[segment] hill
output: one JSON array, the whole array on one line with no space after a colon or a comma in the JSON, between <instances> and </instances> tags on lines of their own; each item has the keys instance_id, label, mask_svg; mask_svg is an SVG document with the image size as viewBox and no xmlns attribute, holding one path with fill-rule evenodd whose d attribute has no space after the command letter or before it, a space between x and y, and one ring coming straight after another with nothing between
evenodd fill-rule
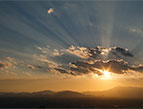
<instances>
[{"instance_id":1,"label":"hill","mask_svg":"<svg viewBox=\"0 0 143 109\"><path fill-rule=\"evenodd\" d=\"M63 91L55 92L50 90L46 90L37 92L27 93L29 92L16 93L8 92L10 93L6 92L0 92L0 97L4 96L7 97L21 97L19 96L24 97L42 97L59 98L74 98L78 97L76 98L83 97L98 97L115 98L128 98L139 99L143 99L143 88L135 87L123 87L117 86L119 87L115 87L111 89L103 91L90 91L79 93L81 92L69 91Z\"/></svg>"},{"instance_id":2,"label":"hill","mask_svg":"<svg viewBox=\"0 0 143 109\"><path fill-rule=\"evenodd\" d=\"M83 92L83 94L88 95L100 97L106 97L121 98L130 98L139 99L143 99L143 88L135 87L125 87L117 86L119 87L115 87L111 89L103 91L93 91Z\"/></svg>"},{"instance_id":3,"label":"hill","mask_svg":"<svg viewBox=\"0 0 143 109\"><path fill-rule=\"evenodd\" d=\"M54 97L67 98L67 97L70 98L80 97L84 97L85 95L81 93L72 91L61 91L56 93L52 96Z\"/></svg>"},{"instance_id":4,"label":"hill","mask_svg":"<svg viewBox=\"0 0 143 109\"><path fill-rule=\"evenodd\" d=\"M114 107L123 108L143 108L143 88L131 87L116 87L111 89L103 91L84 92L82 93L71 91L63 91L55 92L50 90L46 90L37 92L30 93L26 92L20 93L13 93L1 92L0 95L0 108L116 108Z\"/></svg>"}]
</instances>

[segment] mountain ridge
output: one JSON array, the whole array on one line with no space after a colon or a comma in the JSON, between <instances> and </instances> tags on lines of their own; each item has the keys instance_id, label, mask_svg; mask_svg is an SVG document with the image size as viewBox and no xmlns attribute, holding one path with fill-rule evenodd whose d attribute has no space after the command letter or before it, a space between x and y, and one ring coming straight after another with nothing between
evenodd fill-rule
<instances>
[{"instance_id":1,"label":"mountain ridge","mask_svg":"<svg viewBox=\"0 0 143 109\"><path fill-rule=\"evenodd\" d=\"M118 86L107 90L101 91L90 91L82 92L86 95L88 95L102 97L106 97L121 98L142 98L143 100L143 87L130 87Z\"/></svg>"},{"instance_id":2,"label":"mountain ridge","mask_svg":"<svg viewBox=\"0 0 143 109\"><path fill-rule=\"evenodd\" d=\"M67 90L62 91L58 91L46 90L35 92L30 92L32 93L26 92L17 92L19 93L13 92L0 92L0 96L11 96L15 97L19 96L36 97L53 97L62 98L62 97L64 98L69 97L67 98L84 97L104 97L111 98L109 97L118 98L139 98L143 99L143 87L128 87L118 86L107 90L101 91L91 91L79 92Z\"/></svg>"}]
</instances>

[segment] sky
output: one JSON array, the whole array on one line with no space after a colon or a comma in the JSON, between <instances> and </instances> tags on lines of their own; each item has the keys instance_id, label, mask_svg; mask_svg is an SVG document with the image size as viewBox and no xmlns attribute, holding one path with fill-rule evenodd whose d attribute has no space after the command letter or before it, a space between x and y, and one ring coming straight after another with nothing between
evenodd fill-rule
<instances>
[{"instance_id":1,"label":"sky","mask_svg":"<svg viewBox=\"0 0 143 109\"><path fill-rule=\"evenodd\" d=\"M0 82L0 91L25 91L54 90L73 90L77 91L96 90L105 90L119 85L132 86L138 86L142 87L143 77L143 48L142 50L143 42L143 21L142 23L143 15L142 13L143 9L143 2L131 1L70 1L64 0L66 1L0 1Z\"/></svg>"}]
</instances>

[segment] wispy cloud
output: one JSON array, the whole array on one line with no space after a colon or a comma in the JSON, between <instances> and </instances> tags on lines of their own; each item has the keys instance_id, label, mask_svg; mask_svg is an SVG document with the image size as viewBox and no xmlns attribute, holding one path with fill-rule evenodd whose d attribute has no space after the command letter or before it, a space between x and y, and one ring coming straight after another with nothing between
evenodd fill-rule
<instances>
[{"instance_id":1,"label":"wispy cloud","mask_svg":"<svg viewBox=\"0 0 143 109\"><path fill-rule=\"evenodd\" d=\"M32 65L27 65L28 68L35 70L36 68Z\"/></svg>"},{"instance_id":2,"label":"wispy cloud","mask_svg":"<svg viewBox=\"0 0 143 109\"><path fill-rule=\"evenodd\" d=\"M129 27L129 32L136 33L140 35L143 34L143 28L134 26L135 27Z\"/></svg>"},{"instance_id":3,"label":"wispy cloud","mask_svg":"<svg viewBox=\"0 0 143 109\"><path fill-rule=\"evenodd\" d=\"M16 68L16 60L15 62L14 58L8 57L4 60L1 60L0 63L0 70L8 70L10 68L14 68L12 69Z\"/></svg>"},{"instance_id":4,"label":"wispy cloud","mask_svg":"<svg viewBox=\"0 0 143 109\"><path fill-rule=\"evenodd\" d=\"M48 11L48 14L50 14L54 12L54 10L55 9L52 8L48 9L47 13Z\"/></svg>"}]
</instances>

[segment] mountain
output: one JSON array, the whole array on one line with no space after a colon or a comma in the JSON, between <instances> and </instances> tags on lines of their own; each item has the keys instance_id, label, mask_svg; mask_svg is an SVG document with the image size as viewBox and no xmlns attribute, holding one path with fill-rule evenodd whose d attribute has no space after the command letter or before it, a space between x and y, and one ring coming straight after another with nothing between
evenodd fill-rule
<instances>
[{"instance_id":1,"label":"mountain","mask_svg":"<svg viewBox=\"0 0 143 109\"><path fill-rule=\"evenodd\" d=\"M56 92L49 90L46 90L37 92L30 93L34 96L34 95L39 96L49 96L55 94Z\"/></svg>"},{"instance_id":2,"label":"mountain","mask_svg":"<svg viewBox=\"0 0 143 109\"><path fill-rule=\"evenodd\" d=\"M52 98L50 97L57 98L72 98L79 97L77 98L82 97L86 96L85 95L81 93L72 91L62 91L56 92L49 90L45 90L43 91L28 93L29 92L15 93L9 92L11 93L7 92L2 92L1 91L0 96L11 97L49 97Z\"/></svg>"},{"instance_id":3,"label":"mountain","mask_svg":"<svg viewBox=\"0 0 143 109\"><path fill-rule=\"evenodd\" d=\"M38 97L42 96L40 97L45 96L50 96L56 93L56 92L49 90L43 90L45 91L34 92L30 93L26 92L17 92L19 93L13 92L0 92L0 96L7 97Z\"/></svg>"},{"instance_id":4,"label":"mountain","mask_svg":"<svg viewBox=\"0 0 143 109\"><path fill-rule=\"evenodd\" d=\"M42 91L29 93L27 92L19 93L15 93L1 92L0 95L0 108L118 108L143 108L143 88L133 87L116 87L111 89L103 91L84 92L82 93L71 91L63 91L55 92L50 90L46 90Z\"/></svg>"},{"instance_id":5,"label":"mountain","mask_svg":"<svg viewBox=\"0 0 143 109\"><path fill-rule=\"evenodd\" d=\"M71 98L80 97L84 97L85 95L81 93L72 91L61 91L56 93L52 96L54 97L58 97L63 98L61 97L66 98Z\"/></svg>"},{"instance_id":6,"label":"mountain","mask_svg":"<svg viewBox=\"0 0 143 109\"><path fill-rule=\"evenodd\" d=\"M88 95L99 97L106 97L121 98L132 98L139 99L137 98L143 99L143 88L135 87L125 87L117 86L119 87L115 87L111 89L103 91L95 91L91 92L93 91L83 92L83 94Z\"/></svg>"},{"instance_id":7,"label":"mountain","mask_svg":"<svg viewBox=\"0 0 143 109\"><path fill-rule=\"evenodd\" d=\"M0 97L39 97L56 98L74 98L78 97L76 98L87 97L99 97L106 98L104 97L109 98L128 98L139 99L143 99L143 88L135 87L123 87L117 86L119 87L115 87L111 89L103 91L90 91L81 93L72 91L63 91L55 92L50 90L46 90L37 92L27 93L29 92L18 93L14 93L2 92L0 93Z\"/></svg>"}]
</instances>

